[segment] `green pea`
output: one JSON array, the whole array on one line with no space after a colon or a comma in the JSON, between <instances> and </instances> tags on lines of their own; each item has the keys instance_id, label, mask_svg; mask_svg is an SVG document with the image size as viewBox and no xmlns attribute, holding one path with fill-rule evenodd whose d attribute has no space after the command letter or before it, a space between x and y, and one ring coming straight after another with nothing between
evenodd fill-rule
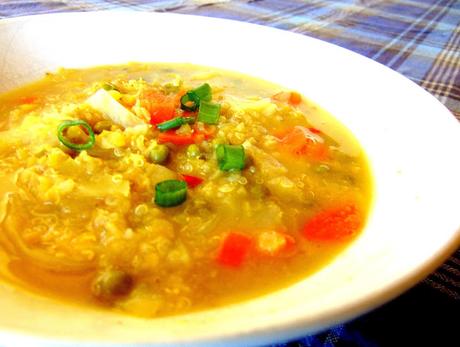
<instances>
[{"instance_id":1,"label":"green pea","mask_svg":"<svg viewBox=\"0 0 460 347\"><path fill-rule=\"evenodd\" d=\"M151 161L156 164L161 164L165 163L168 158L169 153L169 149L166 145L160 144L151 149L149 156Z\"/></svg>"},{"instance_id":2,"label":"green pea","mask_svg":"<svg viewBox=\"0 0 460 347\"><path fill-rule=\"evenodd\" d=\"M92 291L93 295L100 299L105 301L114 299L116 297L123 296L129 294L133 287L134 282L132 277L124 271L116 270L104 270L97 275L92 284Z\"/></svg>"},{"instance_id":3,"label":"green pea","mask_svg":"<svg viewBox=\"0 0 460 347\"><path fill-rule=\"evenodd\" d=\"M187 156L192 157L197 157L201 155L201 152L199 148L196 144L192 144L188 146L187 151Z\"/></svg>"}]
</instances>

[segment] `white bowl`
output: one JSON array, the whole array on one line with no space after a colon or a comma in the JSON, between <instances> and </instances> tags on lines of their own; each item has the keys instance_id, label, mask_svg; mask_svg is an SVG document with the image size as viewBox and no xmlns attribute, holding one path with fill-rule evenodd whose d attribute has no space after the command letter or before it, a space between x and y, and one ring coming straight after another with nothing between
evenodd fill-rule
<instances>
[{"instance_id":1,"label":"white bowl","mask_svg":"<svg viewBox=\"0 0 460 347\"><path fill-rule=\"evenodd\" d=\"M63 303L22 291L4 283L0 283L0 341L15 344L22 342L44 344L55 340L55 345L90 343L142 343L158 345L246 345L271 343L315 332L368 311L395 297L435 269L459 244L460 213L458 208L460 167L460 125L442 104L415 84L387 68L349 51L311 38L265 27L224 20L183 15L113 12L45 15L0 21L0 92L41 77L45 72L61 67L78 67L134 61L155 62L188 62L234 70L275 82L299 91L332 113L354 132L369 156L375 181L374 203L367 226L359 239L328 266L310 277L286 289L249 301L222 308L185 315L148 320Z\"/></svg>"}]
</instances>

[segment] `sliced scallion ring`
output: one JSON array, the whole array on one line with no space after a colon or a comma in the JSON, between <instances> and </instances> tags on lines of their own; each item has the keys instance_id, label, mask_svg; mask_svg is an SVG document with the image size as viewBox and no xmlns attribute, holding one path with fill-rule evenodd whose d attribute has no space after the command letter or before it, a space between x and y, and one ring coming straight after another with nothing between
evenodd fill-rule
<instances>
[{"instance_id":1,"label":"sliced scallion ring","mask_svg":"<svg viewBox=\"0 0 460 347\"><path fill-rule=\"evenodd\" d=\"M245 153L243 145L235 145L219 144L216 149L216 154L218 163L220 170L225 171L236 170L240 170L244 169L245 165Z\"/></svg>"},{"instance_id":2,"label":"sliced scallion ring","mask_svg":"<svg viewBox=\"0 0 460 347\"><path fill-rule=\"evenodd\" d=\"M185 110L186 111L195 111L198 109L200 101L199 97L192 91L189 91L181 97L180 101L181 105L181 109Z\"/></svg>"},{"instance_id":3,"label":"sliced scallion ring","mask_svg":"<svg viewBox=\"0 0 460 347\"><path fill-rule=\"evenodd\" d=\"M196 111L200 105L200 101L211 101L212 97L212 91L210 86L208 83L204 83L204 84L194 89L189 91L181 97L180 101L182 109L188 111Z\"/></svg>"},{"instance_id":4,"label":"sliced scallion ring","mask_svg":"<svg viewBox=\"0 0 460 347\"><path fill-rule=\"evenodd\" d=\"M208 124L217 124L220 116L220 113L221 105L216 103L212 103L207 101L201 101L200 104L199 111L197 119L199 121Z\"/></svg>"},{"instance_id":5,"label":"sliced scallion ring","mask_svg":"<svg viewBox=\"0 0 460 347\"><path fill-rule=\"evenodd\" d=\"M200 101L211 101L212 97L212 91L210 86L208 83L204 83L204 84L192 90L192 92L193 92L199 97Z\"/></svg>"},{"instance_id":6,"label":"sliced scallion ring","mask_svg":"<svg viewBox=\"0 0 460 347\"><path fill-rule=\"evenodd\" d=\"M94 146L95 142L95 136L93 131L90 125L86 122L82 120L65 120L58 126L58 130L57 135L60 142L67 147L74 150L79 151L89 149ZM87 130L88 134L88 142L81 144L72 142L68 140L64 134L65 130L74 126L81 126Z\"/></svg>"},{"instance_id":7,"label":"sliced scallion ring","mask_svg":"<svg viewBox=\"0 0 460 347\"><path fill-rule=\"evenodd\" d=\"M187 194L187 185L185 181L177 180L166 180L158 183L155 187L155 196L154 200L157 205L163 207L172 207L177 206L181 204L186 200Z\"/></svg>"}]
</instances>

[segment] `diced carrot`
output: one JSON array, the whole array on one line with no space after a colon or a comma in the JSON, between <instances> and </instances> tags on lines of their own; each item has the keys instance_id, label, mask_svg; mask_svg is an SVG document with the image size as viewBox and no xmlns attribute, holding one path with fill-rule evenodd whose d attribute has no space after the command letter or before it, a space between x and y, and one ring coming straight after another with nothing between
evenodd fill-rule
<instances>
[{"instance_id":1,"label":"diced carrot","mask_svg":"<svg viewBox=\"0 0 460 347\"><path fill-rule=\"evenodd\" d=\"M317 139L318 135L306 128L301 126L295 126L280 139L281 149L289 152L296 155L301 156L305 156L313 160L321 161L328 159L328 147L322 142Z\"/></svg>"},{"instance_id":2,"label":"diced carrot","mask_svg":"<svg viewBox=\"0 0 460 347\"><path fill-rule=\"evenodd\" d=\"M297 105L301 103L302 99L301 95L298 92L292 91L290 93L289 99L289 103L292 105Z\"/></svg>"},{"instance_id":3,"label":"diced carrot","mask_svg":"<svg viewBox=\"0 0 460 347\"><path fill-rule=\"evenodd\" d=\"M193 188L199 185L204 181L202 178L194 176L181 174L183 175L181 175L184 181L186 182L188 187Z\"/></svg>"},{"instance_id":4,"label":"diced carrot","mask_svg":"<svg viewBox=\"0 0 460 347\"><path fill-rule=\"evenodd\" d=\"M22 97L18 100L20 104L32 104L36 102L38 98L35 96L29 96L25 97Z\"/></svg>"},{"instance_id":5,"label":"diced carrot","mask_svg":"<svg viewBox=\"0 0 460 347\"><path fill-rule=\"evenodd\" d=\"M296 241L292 236L285 233L272 230L267 230L259 233L257 237L257 249L261 254L266 255L273 256L278 255L282 253L291 251L294 249Z\"/></svg>"},{"instance_id":6,"label":"diced carrot","mask_svg":"<svg viewBox=\"0 0 460 347\"><path fill-rule=\"evenodd\" d=\"M186 145L193 144L197 140L196 135L195 137L193 133L191 134L176 134L175 130L171 130L159 134L157 139L159 144L168 143L172 143L178 145Z\"/></svg>"},{"instance_id":7,"label":"diced carrot","mask_svg":"<svg viewBox=\"0 0 460 347\"><path fill-rule=\"evenodd\" d=\"M323 143L311 141L304 148L305 153L310 159L318 161L323 161L328 159L328 150L327 146Z\"/></svg>"},{"instance_id":8,"label":"diced carrot","mask_svg":"<svg viewBox=\"0 0 460 347\"><path fill-rule=\"evenodd\" d=\"M240 267L247 257L249 253L253 243L252 238L246 235L240 233L232 232L227 234L218 253L217 258L218 263L225 266L236 267Z\"/></svg>"},{"instance_id":9,"label":"diced carrot","mask_svg":"<svg viewBox=\"0 0 460 347\"><path fill-rule=\"evenodd\" d=\"M152 104L149 110L150 116L150 123L154 125L164 122L173 118L174 118L176 109L173 103L165 103L163 104Z\"/></svg>"},{"instance_id":10,"label":"diced carrot","mask_svg":"<svg viewBox=\"0 0 460 347\"><path fill-rule=\"evenodd\" d=\"M287 103L293 106L297 106L301 103L302 99L301 95L297 92L293 91L289 92L284 91L286 92L280 92L272 96L272 100L276 101L281 102Z\"/></svg>"},{"instance_id":11,"label":"diced carrot","mask_svg":"<svg viewBox=\"0 0 460 347\"><path fill-rule=\"evenodd\" d=\"M358 210L354 204L349 203L333 207L322 211L315 215L305 223L303 231L303 235L308 239L316 241L341 241L346 240L354 236L363 225L363 220Z\"/></svg>"},{"instance_id":12,"label":"diced carrot","mask_svg":"<svg viewBox=\"0 0 460 347\"><path fill-rule=\"evenodd\" d=\"M154 90L149 90L143 92L140 97L141 105L149 111L151 117L150 122L151 124L155 125L174 118L176 110L179 107L176 96L168 96L158 91Z\"/></svg>"}]
</instances>

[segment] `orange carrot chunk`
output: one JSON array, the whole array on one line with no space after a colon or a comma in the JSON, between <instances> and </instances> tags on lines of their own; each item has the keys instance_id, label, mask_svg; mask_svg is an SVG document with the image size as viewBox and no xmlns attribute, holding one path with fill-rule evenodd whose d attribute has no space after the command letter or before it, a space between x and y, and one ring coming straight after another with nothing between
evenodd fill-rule
<instances>
[{"instance_id":1,"label":"orange carrot chunk","mask_svg":"<svg viewBox=\"0 0 460 347\"><path fill-rule=\"evenodd\" d=\"M167 142L177 145L187 145L195 143L195 138L194 134L176 134L175 130L171 130L159 134L157 139L159 144L169 143Z\"/></svg>"},{"instance_id":2,"label":"orange carrot chunk","mask_svg":"<svg viewBox=\"0 0 460 347\"><path fill-rule=\"evenodd\" d=\"M225 238L219 251L217 258L218 263L225 266L236 267L241 266L245 259L246 259L252 245L252 239L248 236L240 233L230 232Z\"/></svg>"},{"instance_id":3,"label":"orange carrot chunk","mask_svg":"<svg viewBox=\"0 0 460 347\"><path fill-rule=\"evenodd\" d=\"M149 90L150 91L144 91L140 97L141 105L149 111L150 115L150 123L154 125L164 122L171 119L175 116L178 106L178 102L175 97L165 95L161 92Z\"/></svg>"},{"instance_id":4,"label":"orange carrot chunk","mask_svg":"<svg viewBox=\"0 0 460 347\"><path fill-rule=\"evenodd\" d=\"M320 141L319 135L307 128L300 126L295 126L286 133L280 139L281 149L295 155L307 157L312 160L319 161L327 160L329 156L327 145Z\"/></svg>"},{"instance_id":5,"label":"orange carrot chunk","mask_svg":"<svg viewBox=\"0 0 460 347\"><path fill-rule=\"evenodd\" d=\"M155 125L169 120L175 117L175 108L174 104L170 103L164 103L162 104L151 104L149 109L150 117L150 124Z\"/></svg>"},{"instance_id":6,"label":"orange carrot chunk","mask_svg":"<svg viewBox=\"0 0 460 347\"><path fill-rule=\"evenodd\" d=\"M296 106L300 104L302 100L300 93L294 91L286 92L288 91L284 91L276 94L272 96L272 100L279 102L287 103L293 106Z\"/></svg>"},{"instance_id":7,"label":"orange carrot chunk","mask_svg":"<svg viewBox=\"0 0 460 347\"><path fill-rule=\"evenodd\" d=\"M302 98L300 94L298 92L292 91L289 96L289 103L294 106L300 104L302 100Z\"/></svg>"},{"instance_id":8,"label":"orange carrot chunk","mask_svg":"<svg viewBox=\"0 0 460 347\"><path fill-rule=\"evenodd\" d=\"M354 204L345 204L321 211L306 222L303 231L303 235L308 239L316 241L343 241L351 238L359 231L363 224L362 217Z\"/></svg>"},{"instance_id":9,"label":"orange carrot chunk","mask_svg":"<svg viewBox=\"0 0 460 347\"><path fill-rule=\"evenodd\" d=\"M19 99L19 103L22 104L31 104L35 103L38 99L38 97L34 96L27 96Z\"/></svg>"}]
</instances>

